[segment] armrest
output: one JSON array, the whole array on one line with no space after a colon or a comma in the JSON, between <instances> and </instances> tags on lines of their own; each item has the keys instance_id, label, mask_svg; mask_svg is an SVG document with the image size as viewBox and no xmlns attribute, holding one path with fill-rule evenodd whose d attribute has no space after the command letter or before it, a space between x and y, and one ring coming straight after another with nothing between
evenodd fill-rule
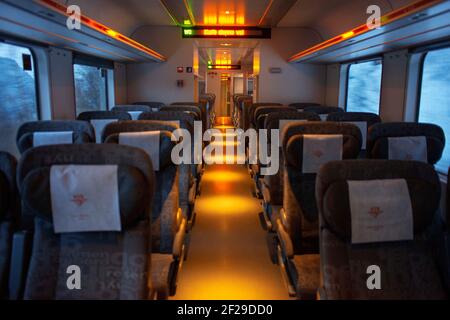
<instances>
[{"instance_id":1,"label":"armrest","mask_svg":"<svg viewBox=\"0 0 450 320\"><path fill-rule=\"evenodd\" d=\"M187 222L185 218L183 218L181 222L180 226L175 236L172 253L173 253L173 257L175 260L180 259L182 259L183 252L184 246L184 240L186 232Z\"/></svg>"},{"instance_id":2,"label":"armrest","mask_svg":"<svg viewBox=\"0 0 450 320\"><path fill-rule=\"evenodd\" d=\"M32 243L32 237L31 232L27 231L17 231L13 236L10 271L9 284L9 294L11 300L16 300L21 299L24 291L30 256Z\"/></svg>"},{"instance_id":3,"label":"armrest","mask_svg":"<svg viewBox=\"0 0 450 320\"><path fill-rule=\"evenodd\" d=\"M265 182L263 178L260 178L259 180L260 182L261 190L264 202L266 203L270 203L271 199L270 195L270 191Z\"/></svg>"},{"instance_id":4,"label":"armrest","mask_svg":"<svg viewBox=\"0 0 450 320\"><path fill-rule=\"evenodd\" d=\"M293 246L291 239L280 219L277 219L277 232L283 251L287 257L287 258L291 259L294 257Z\"/></svg>"},{"instance_id":5,"label":"armrest","mask_svg":"<svg viewBox=\"0 0 450 320\"><path fill-rule=\"evenodd\" d=\"M317 292L316 296L317 300L327 300L327 298L325 290L323 287L319 287L317 290Z\"/></svg>"}]
</instances>

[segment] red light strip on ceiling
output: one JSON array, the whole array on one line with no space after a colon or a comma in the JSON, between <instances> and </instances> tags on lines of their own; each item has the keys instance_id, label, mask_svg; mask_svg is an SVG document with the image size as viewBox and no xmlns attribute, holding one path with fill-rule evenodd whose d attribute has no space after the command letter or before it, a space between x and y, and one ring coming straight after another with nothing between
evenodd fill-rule
<instances>
[{"instance_id":1,"label":"red light strip on ceiling","mask_svg":"<svg viewBox=\"0 0 450 320\"><path fill-rule=\"evenodd\" d=\"M356 28L330 39L310 48L292 56L292 57L288 59L288 62L295 62L301 58L349 39L365 33L371 31L367 25L367 23ZM381 26L391 23L404 17L412 14L431 6L439 3L444 0L421 0L412 4L391 12L381 17Z\"/></svg>"},{"instance_id":2,"label":"red light strip on ceiling","mask_svg":"<svg viewBox=\"0 0 450 320\"><path fill-rule=\"evenodd\" d=\"M141 51L161 61L166 61L166 58L162 55L151 49L130 38L84 15L81 15L80 18L82 23L87 26L108 36ZM52 0L34 0L38 3L52 10L62 14L62 15L69 16L67 13L67 7L56 2Z\"/></svg>"}]
</instances>

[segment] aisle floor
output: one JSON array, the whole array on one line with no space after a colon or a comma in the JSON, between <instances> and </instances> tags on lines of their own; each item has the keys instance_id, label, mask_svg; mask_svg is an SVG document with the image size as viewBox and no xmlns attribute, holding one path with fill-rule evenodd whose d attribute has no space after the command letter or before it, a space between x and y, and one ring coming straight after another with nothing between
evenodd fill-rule
<instances>
[{"instance_id":1,"label":"aisle floor","mask_svg":"<svg viewBox=\"0 0 450 320\"><path fill-rule=\"evenodd\" d=\"M185 299L189 300L204 299L253 299L257 300L274 299L289 299L279 267L271 262L268 247L266 243L266 233L261 226L258 215L262 211L260 201L252 196L253 183L246 167L241 165L213 165L207 167L202 179L201 194L196 203L196 221L192 231L188 255L179 278L177 293L174 299Z\"/></svg>"}]
</instances>

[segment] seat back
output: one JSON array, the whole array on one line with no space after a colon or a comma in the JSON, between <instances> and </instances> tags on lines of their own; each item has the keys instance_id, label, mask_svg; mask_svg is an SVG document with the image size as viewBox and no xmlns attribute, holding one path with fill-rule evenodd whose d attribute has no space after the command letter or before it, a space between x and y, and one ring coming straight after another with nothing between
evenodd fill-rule
<instances>
[{"instance_id":1,"label":"seat back","mask_svg":"<svg viewBox=\"0 0 450 320\"><path fill-rule=\"evenodd\" d=\"M142 151L136 148L107 144L85 144L83 145L65 145L43 146L28 150L21 159L18 171L18 184L20 188L23 206L33 217L34 229L31 254L25 284L24 299L148 299L151 248L150 216L153 193L155 188L152 164L148 156ZM68 277L78 272L80 278L81 290L70 290L68 284L77 284Z\"/></svg>"},{"instance_id":2,"label":"seat back","mask_svg":"<svg viewBox=\"0 0 450 320\"><path fill-rule=\"evenodd\" d=\"M189 206L193 199L189 199L190 197L191 187L196 183L195 179L198 177L197 166L194 161L195 156L194 152L195 150L194 143L191 143L191 162L190 164L183 164L179 165L179 189L180 206L185 214L185 216L189 216ZM162 121L175 124L181 128L187 130L191 135L191 142L194 136L194 123L195 119L192 114L181 111L160 111L162 112L143 113L138 120L151 120Z\"/></svg>"},{"instance_id":3,"label":"seat back","mask_svg":"<svg viewBox=\"0 0 450 320\"><path fill-rule=\"evenodd\" d=\"M142 112L155 112L159 111L159 108L155 107L153 108L149 106L145 105L115 105L111 110L111 111L120 112L126 112L130 114L132 120L137 120Z\"/></svg>"},{"instance_id":4,"label":"seat back","mask_svg":"<svg viewBox=\"0 0 450 320\"><path fill-rule=\"evenodd\" d=\"M163 112L182 112L190 114L194 116L196 122L197 121L201 121L201 110L198 106L194 106L170 105L172 106L166 106L161 108L160 111Z\"/></svg>"},{"instance_id":5,"label":"seat back","mask_svg":"<svg viewBox=\"0 0 450 320\"><path fill-rule=\"evenodd\" d=\"M201 119L203 126L204 129L202 130L206 130L207 128L208 122L208 118L207 120L208 114L206 108L206 102L203 98L203 101L197 102L176 102L171 104L171 106L195 106L199 108L201 112Z\"/></svg>"},{"instance_id":6,"label":"seat back","mask_svg":"<svg viewBox=\"0 0 450 320\"><path fill-rule=\"evenodd\" d=\"M87 111L89 112L84 112L80 114L77 118L78 120L87 121L93 126L95 133L95 142L101 143L102 139L101 139L104 128L110 123L113 122L127 120L132 120L132 117L130 113L122 111Z\"/></svg>"},{"instance_id":7,"label":"seat back","mask_svg":"<svg viewBox=\"0 0 450 320\"><path fill-rule=\"evenodd\" d=\"M442 128L434 124L418 123L396 122L398 123L382 123L376 124L370 127L368 135L367 156L373 159L406 160L414 160L436 164L441 158L445 145L445 136Z\"/></svg>"},{"instance_id":8,"label":"seat back","mask_svg":"<svg viewBox=\"0 0 450 320\"><path fill-rule=\"evenodd\" d=\"M302 110L308 107L320 106L322 105L318 103L306 102L298 102L296 103L292 103L287 106L294 108L298 110Z\"/></svg>"},{"instance_id":9,"label":"seat back","mask_svg":"<svg viewBox=\"0 0 450 320\"><path fill-rule=\"evenodd\" d=\"M321 117L322 121L326 121L328 115L332 113L336 113L345 112L342 108L331 106L314 106L310 107L307 107L303 109L303 111L316 113Z\"/></svg>"},{"instance_id":10,"label":"seat back","mask_svg":"<svg viewBox=\"0 0 450 320\"><path fill-rule=\"evenodd\" d=\"M268 115L272 113L296 111L294 108L279 106L271 107L273 106L266 106L268 107L262 106L264 107L259 107L255 109L253 123L255 128L258 129L264 129L265 121Z\"/></svg>"},{"instance_id":11,"label":"seat back","mask_svg":"<svg viewBox=\"0 0 450 320\"><path fill-rule=\"evenodd\" d=\"M143 102L136 102L132 104L135 105L144 105L148 106L152 108L156 108L159 109L165 106L165 104L161 102L151 102L145 101Z\"/></svg>"},{"instance_id":12,"label":"seat back","mask_svg":"<svg viewBox=\"0 0 450 320\"><path fill-rule=\"evenodd\" d=\"M373 113L357 112L338 112L336 113L332 113L327 116L327 121L342 122L351 123L356 125L361 130L362 138L363 138L360 157L365 157L367 146L367 138L368 130L373 124L381 123L381 119L378 115Z\"/></svg>"},{"instance_id":13,"label":"seat back","mask_svg":"<svg viewBox=\"0 0 450 320\"><path fill-rule=\"evenodd\" d=\"M317 199L320 215L320 245L321 281L326 299L413 299L448 299L448 294L445 289L437 255L437 240L441 237L442 229L437 222L439 220L440 184L438 176L431 165L412 161L367 160L363 161L344 161L330 162L322 167L317 178ZM377 270L381 280L381 290L369 290L368 283L375 284L367 278Z\"/></svg>"},{"instance_id":14,"label":"seat back","mask_svg":"<svg viewBox=\"0 0 450 320\"><path fill-rule=\"evenodd\" d=\"M257 108L262 107L267 107L284 106L280 103L253 103L249 106L248 113L249 121L249 125L252 126L254 125L254 120L255 114L254 114Z\"/></svg>"},{"instance_id":15,"label":"seat back","mask_svg":"<svg viewBox=\"0 0 450 320\"><path fill-rule=\"evenodd\" d=\"M269 132L272 130L280 130L279 134L281 143L282 127L290 123L298 121L321 121L319 116L314 113L291 111L285 111L281 112L274 112L267 115L264 127ZM272 205L281 206L283 201L283 184L284 162L283 150L280 146L279 151L279 161L280 163L278 172L274 175L268 175L264 176L264 184L267 188L269 193L269 203ZM270 151L271 135L268 133L268 142L269 146L268 148Z\"/></svg>"},{"instance_id":16,"label":"seat back","mask_svg":"<svg viewBox=\"0 0 450 320\"><path fill-rule=\"evenodd\" d=\"M179 228L182 217L178 215L179 203L179 189L178 185L179 175L178 168L172 161L171 156L172 150L176 143L171 140L171 132L178 128L175 124L159 121L123 121L109 124L104 130L103 139L104 143L108 144L128 144L139 145L145 150L152 160L155 177L155 186L156 184L152 213L152 252L157 253L172 253L174 240L174 237ZM133 138L126 135L130 133L139 134ZM142 136L145 134L150 134L150 136Z\"/></svg>"},{"instance_id":17,"label":"seat back","mask_svg":"<svg viewBox=\"0 0 450 320\"><path fill-rule=\"evenodd\" d=\"M309 122L301 124L288 124L283 137L283 150L285 165L284 177L283 204L285 215L283 223L293 242L294 254L318 253L318 216L315 198L315 186L317 172L321 165L333 160L354 159L359 155L361 144L361 133L355 125L344 123Z\"/></svg>"},{"instance_id":18,"label":"seat back","mask_svg":"<svg viewBox=\"0 0 450 320\"><path fill-rule=\"evenodd\" d=\"M36 146L48 144L80 144L93 142L95 138L94 131L90 124L82 121L39 121L27 122L21 125L18 130L16 140L18 150L22 153L31 148Z\"/></svg>"},{"instance_id":19,"label":"seat back","mask_svg":"<svg viewBox=\"0 0 450 320\"><path fill-rule=\"evenodd\" d=\"M16 185L16 173L17 161L11 154L1 151L0 152L0 299L6 299L8 296L8 282L9 276L13 233L19 217L19 200Z\"/></svg>"}]
</instances>

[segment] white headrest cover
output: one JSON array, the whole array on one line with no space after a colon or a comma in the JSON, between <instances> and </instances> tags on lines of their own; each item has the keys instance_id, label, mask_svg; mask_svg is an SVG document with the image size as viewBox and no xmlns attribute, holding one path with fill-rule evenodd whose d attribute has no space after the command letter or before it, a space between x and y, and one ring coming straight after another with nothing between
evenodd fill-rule
<instances>
[{"instance_id":1,"label":"white headrest cover","mask_svg":"<svg viewBox=\"0 0 450 320\"><path fill-rule=\"evenodd\" d=\"M152 161L154 171L158 171L160 166L159 160L160 158L160 131L147 131L145 132L128 132L119 134L119 144L133 146L144 150L148 154Z\"/></svg>"},{"instance_id":2,"label":"white headrest cover","mask_svg":"<svg viewBox=\"0 0 450 320\"><path fill-rule=\"evenodd\" d=\"M73 142L73 131L51 131L47 132L34 132L33 135L33 146L36 147L46 145L68 144L72 144Z\"/></svg>"},{"instance_id":3,"label":"white headrest cover","mask_svg":"<svg viewBox=\"0 0 450 320\"><path fill-rule=\"evenodd\" d=\"M347 122L343 122L346 123L353 124L359 128L362 136L362 143L361 150L366 150L367 140L367 133L368 131L367 126L367 122L365 121L349 121Z\"/></svg>"},{"instance_id":4,"label":"white headrest cover","mask_svg":"<svg viewBox=\"0 0 450 320\"><path fill-rule=\"evenodd\" d=\"M326 121L328 116L328 114L319 114L319 116L321 120L322 121Z\"/></svg>"},{"instance_id":5,"label":"white headrest cover","mask_svg":"<svg viewBox=\"0 0 450 320\"><path fill-rule=\"evenodd\" d=\"M117 166L113 165L56 165L51 167L50 178L51 198L53 221L55 233L82 232L117 231L121 231L120 209L119 202L117 171Z\"/></svg>"},{"instance_id":6,"label":"white headrest cover","mask_svg":"<svg viewBox=\"0 0 450 320\"><path fill-rule=\"evenodd\" d=\"M338 160L342 160L343 136L341 135L303 135L303 150L302 173L317 173L322 165L328 162Z\"/></svg>"},{"instance_id":7,"label":"white headrest cover","mask_svg":"<svg viewBox=\"0 0 450 320\"><path fill-rule=\"evenodd\" d=\"M368 243L413 240L413 222L412 207L406 180L402 179L390 179L385 180L353 181L348 181L352 231L352 243Z\"/></svg>"},{"instance_id":8,"label":"white headrest cover","mask_svg":"<svg viewBox=\"0 0 450 320\"><path fill-rule=\"evenodd\" d=\"M128 111L128 115L129 113L133 121L134 120L138 120L139 117L142 113L142 111Z\"/></svg>"},{"instance_id":9,"label":"white headrest cover","mask_svg":"<svg viewBox=\"0 0 450 320\"><path fill-rule=\"evenodd\" d=\"M115 119L91 119L90 122L94 128L95 132L96 139L96 143L101 143L103 131L105 127L109 124L113 122L117 122L119 120Z\"/></svg>"},{"instance_id":10,"label":"white headrest cover","mask_svg":"<svg viewBox=\"0 0 450 320\"><path fill-rule=\"evenodd\" d=\"M388 140L388 152L389 160L400 160L428 162L427 141L425 136L412 136L410 137L389 137Z\"/></svg>"}]
</instances>

